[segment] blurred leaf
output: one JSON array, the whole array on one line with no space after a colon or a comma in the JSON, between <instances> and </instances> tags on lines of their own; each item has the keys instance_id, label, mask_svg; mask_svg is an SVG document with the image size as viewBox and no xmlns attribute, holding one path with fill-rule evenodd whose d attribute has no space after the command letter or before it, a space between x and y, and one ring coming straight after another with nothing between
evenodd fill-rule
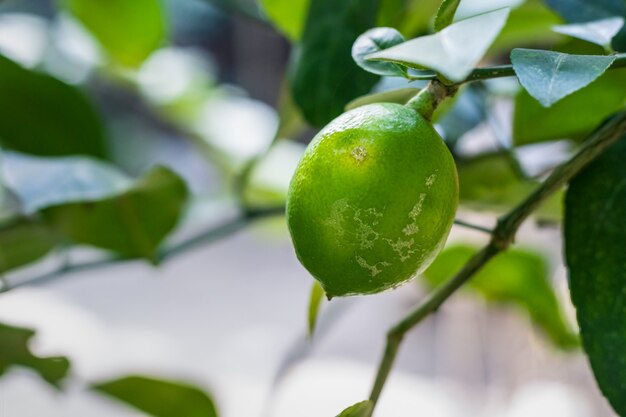
<instances>
[{"instance_id":1,"label":"blurred leaf","mask_svg":"<svg viewBox=\"0 0 626 417\"><path fill-rule=\"evenodd\" d=\"M42 213L47 222L61 234L76 242L111 250L123 256L132 257L142 257L154 260L155 252L161 242L176 225L182 213L187 197L187 189L183 179L167 168L158 166L154 168L139 179L127 190L119 194L104 199L61 204L43 209Z\"/></svg>"},{"instance_id":2,"label":"blurred leaf","mask_svg":"<svg viewBox=\"0 0 626 417\"><path fill-rule=\"evenodd\" d=\"M124 66L137 67L154 51L163 45L166 40L167 31L165 6L162 0L64 0L66 7L95 37L113 59Z\"/></svg>"},{"instance_id":3,"label":"blurred leaf","mask_svg":"<svg viewBox=\"0 0 626 417\"><path fill-rule=\"evenodd\" d=\"M619 415L626 415L626 324L624 308L626 304L626 231L626 136L624 136L573 179L566 194L564 234L566 262L568 266L571 297L576 308L583 343L598 383L602 391Z\"/></svg>"},{"instance_id":4,"label":"blurred leaf","mask_svg":"<svg viewBox=\"0 0 626 417\"><path fill-rule=\"evenodd\" d=\"M573 55L550 51L526 49L514 49L511 53L511 62L518 78L524 88L545 107L549 107L566 96L590 84L606 71L615 60L615 56Z\"/></svg>"},{"instance_id":5,"label":"blurred leaf","mask_svg":"<svg viewBox=\"0 0 626 417\"><path fill-rule=\"evenodd\" d=\"M260 4L267 15L277 28L291 40L296 42L300 39L304 26L309 6L311 0L260 0Z\"/></svg>"},{"instance_id":6,"label":"blurred leaf","mask_svg":"<svg viewBox=\"0 0 626 417\"><path fill-rule=\"evenodd\" d=\"M0 56L0 132L0 144L5 147L32 154L49 156L81 154L102 158L106 154L101 122L92 106L79 90L52 77L25 69L5 57Z\"/></svg>"},{"instance_id":7,"label":"blurred leaf","mask_svg":"<svg viewBox=\"0 0 626 417\"><path fill-rule=\"evenodd\" d=\"M28 264L41 258L54 248L56 241L55 237L51 231L42 224L32 221L24 219L17 219L9 223L0 226L0 275L8 271Z\"/></svg>"},{"instance_id":8,"label":"blurred leaf","mask_svg":"<svg viewBox=\"0 0 626 417\"><path fill-rule=\"evenodd\" d=\"M624 25L624 18L620 17L613 17L590 22L575 24L563 25L559 25L552 27L555 32L567 35L603 46L611 45L611 41Z\"/></svg>"},{"instance_id":9,"label":"blurred leaf","mask_svg":"<svg viewBox=\"0 0 626 417\"><path fill-rule=\"evenodd\" d=\"M584 23L617 16L626 17L626 3L622 0L546 0L548 6L562 16L567 22L576 23ZM626 28L622 28L618 35L614 39L613 44L616 50L626 50Z\"/></svg>"},{"instance_id":10,"label":"blurred leaf","mask_svg":"<svg viewBox=\"0 0 626 417\"><path fill-rule=\"evenodd\" d=\"M358 36L374 25L379 0L348 0L340 2L333 0L312 0L302 41L302 45L291 69L291 77L293 96L304 117L314 126L321 127L343 112L344 107L351 99L368 92L375 83L378 77L363 71L353 62L350 53L352 45Z\"/></svg>"},{"instance_id":11,"label":"blurred leaf","mask_svg":"<svg viewBox=\"0 0 626 417\"><path fill-rule=\"evenodd\" d=\"M420 91L416 88L403 88L401 89L393 90L370 94L356 98L348 103L345 108L346 111L369 104L376 103L395 103L404 105Z\"/></svg>"},{"instance_id":12,"label":"blurred leaf","mask_svg":"<svg viewBox=\"0 0 626 417\"><path fill-rule=\"evenodd\" d=\"M103 162L83 157L70 157L48 158L37 157L11 152L5 152L3 159L5 183L18 197L21 203L23 211L27 214L31 214L43 208L64 203L97 201L126 191L132 184L129 179L114 167Z\"/></svg>"},{"instance_id":13,"label":"blurred leaf","mask_svg":"<svg viewBox=\"0 0 626 417\"><path fill-rule=\"evenodd\" d=\"M608 116L623 108L626 103L626 69L612 69L604 74L591 84L584 88L566 97L549 108L545 108L525 91L520 92L516 98L515 105L513 128L513 135L515 144L520 145L565 138L577 139L583 138Z\"/></svg>"},{"instance_id":14,"label":"blurred leaf","mask_svg":"<svg viewBox=\"0 0 626 417\"><path fill-rule=\"evenodd\" d=\"M319 282L315 280L312 286L310 295L308 313L308 334L310 338L312 338L315 330L320 306L323 299L325 293L322 287Z\"/></svg>"},{"instance_id":15,"label":"blurred leaf","mask_svg":"<svg viewBox=\"0 0 626 417\"><path fill-rule=\"evenodd\" d=\"M440 4L440 0L383 0L380 5L378 16L377 26L388 27L394 27L407 37L412 37L420 33L428 31L432 17L437 11Z\"/></svg>"},{"instance_id":16,"label":"blurred leaf","mask_svg":"<svg viewBox=\"0 0 626 417\"><path fill-rule=\"evenodd\" d=\"M514 305L526 312L537 326L542 329L556 346L563 349L571 349L578 346L578 338L564 319L560 305L548 278L546 261L540 254L533 251L517 249L511 249L498 255L480 270L468 284L467 288L479 294L488 302L505 305ZM449 279L468 262L471 257L479 251L477 247L466 245L455 245L443 251L423 274L432 288L438 286Z\"/></svg>"},{"instance_id":17,"label":"blurred leaf","mask_svg":"<svg viewBox=\"0 0 626 417\"><path fill-rule=\"evenodd\" d=\"M452 81L461 81L468 75L483 56L505 24L509 13L509 9L501 9L476 16L454 23L436 34L416 38L379 52L369 55L367 59L392 62L413 68L420 69L425 67L439 72Z\"/></svg>"},{"instance_id":18,"label":"blurred leaf","mask_svg":"<svg viewBox=\"0 0 626 417\"><path fill-rule=\"evenodd\" d=\"M452 24L457 9L460 3L460 0L443 0L439 8L435 17L434 23L434 27L435 31L440 31L451 24Z\"/></svg>"},{"instance_id":19,"label":"blurred leaf","mask_svg":"<svg viewBox=\"0 0 626 417\"><path fill-rule=\"evenodd\" d=\"M378 27L367 31L358 37L354 43L352 49L352 57L358 66L371 73L386 76L394 76L407 77L407 71L405 67L396 64L385 62L369 61L364 58L371 53L380 51L401 43L405 41L404 37L396 30L392 28Z\"/></svg>"},{"instance_id":20,"label":"blurred leaf","mask_svg":"<svg viewBox=\"0 0 626 417\"><path fill-rule=\"evenodd\" d=\"M92 387L94 390L109 396L153 417L217 417L217 412L213 400L203 391L196 387L183 383L161 380L140 376L131 376L120 379L97 384Z\"/></svg>"},{"instance_id":21,"label":"blurred leaf","mask_svg":"<svg viewBox=\"0 0 626 417\"><path fill-rule=\"evenodd\" d=\"M38 373L45 381L58 388L61 382L67 375L70 365L68 359L64 357L57 357L41 358L32 354L29 348L30 341L35 334L33 330L15 327L0 323L0 376L6 372L11 366L21 366L29 368Z\"/></svg>"},{"instance_id":22,"label":"blurred leaf","mask_svg":"<svg viewBox=\"0 0 626 417\"><path fill-rule=\"evenodd\" d=\"M533 45L541 45L552 44L562 38L560 35L556 34L552 31L553 26L562 22L561 18L548 8L539 0L528 0L512 10L505 26L491 46L489 50L490 55L497 54L508 50L513 47Z\"/></svg>"},{"instance_id":23,"label":"blurred leaf","mask_svg":"<svg viewBox=\"0 0 626 417\"><path fill-rule=\"evenodd\" d=\"M443 137L450 146L454 146L460 137L478 125L485 119L486 111L485 97L478 89L471 84L460 90L450 108L444 114L435 116L436 124L441 127Z\"/></svg>"},{"instance_id":24,"label":"blurred leaf","mask_svg":"<svg viewBox=\"0 0 626 417\"><path fill-rule=\"evenodd\" d=\"M369 417L371 413L373 408L373 403L368 400L366 401L360 402L346 409L336 417Z\"/></svg>"},{"instance_id":25,"label":"blurred leaf","mask_svg":"<svg viewBox=\"0 0 626 417\"><path fill-rule=\"evenodd\" d=\"M511 163L507 160L508 156L504 153L481 154L476 157L459 161L457 166L459 178L460 201L463 206L476 210L490 210L500 212L506 212L520 202L538 186L538 181L526 181L520 178L513 169ZM548 199L535 214L539 220L560 220L561 201L562 193L557 193Z\"/></svg>"}]
</instances>

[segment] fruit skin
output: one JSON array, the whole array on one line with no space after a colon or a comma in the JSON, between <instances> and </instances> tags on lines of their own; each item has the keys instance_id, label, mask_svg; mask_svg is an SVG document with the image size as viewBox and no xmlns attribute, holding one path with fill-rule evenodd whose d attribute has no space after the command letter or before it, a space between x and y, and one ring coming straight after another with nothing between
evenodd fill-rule
<instances>
[{"instance_id":1,"label":"fruit skin","mask_svg":"<svg viewBox=\"0 0 626 417\"><path fill-rule=\"evenodd\" d=\"M321 130L308 147L291 181L287 202L287 221L297 256L306 269L320 282L329 297L376 293L400 285L426 269L444 245L453 222L458 202L458 179L453 158L442 140L430 123L413 110L397 104L381 103L363 106L341 115Z\"/></svg>"}]
</instances>

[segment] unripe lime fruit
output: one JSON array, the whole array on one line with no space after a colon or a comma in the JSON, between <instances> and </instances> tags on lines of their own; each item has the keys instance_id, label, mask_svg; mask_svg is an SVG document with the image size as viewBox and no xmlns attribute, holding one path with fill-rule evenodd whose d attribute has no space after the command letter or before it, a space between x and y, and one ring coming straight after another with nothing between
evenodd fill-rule
<instances>
[{"instance_id":1,"label":"unripe lime fruit","mask_svg":"<svg viewBox=\"0 0 626 417\"><path fill-rule=\"evenodd\" d=\"M453 158L440 137L429 122L412 109L396 104L371 104L344 113L320 131L308 147L291 181L287 203L287 220L296 253L302 264L322 285L328 296L339 296L376 293L400 285L427 268L443 246L453 223L458 201L458 180Z\"/></svg>"}]
</instances>

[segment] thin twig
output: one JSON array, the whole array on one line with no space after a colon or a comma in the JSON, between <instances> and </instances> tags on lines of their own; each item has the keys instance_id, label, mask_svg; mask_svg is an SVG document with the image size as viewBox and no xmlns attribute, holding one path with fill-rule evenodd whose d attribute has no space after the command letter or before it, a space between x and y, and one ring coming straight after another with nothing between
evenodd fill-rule
<instances>
[{"instance_id":1,"label":"thin twig","mask_svg":"<svg viewBox=\"0 0 626 417\"><path fill-rule=\"evenodd\" d=\"M516 75L512 65L499 65L497 66L478 68L474 69L465 79L459 82L455 83L455 85L462 84L467 82L505 77L514 76ZM433 80L438 78L437 72L429 71L424 70L412 75L408 78L412 81L417 80ZM619 54L615 54L616 58L610 68L613 69L626 67L626 53L621 53Z\"/></svg>"},{"instance_id":2,"label":"thin twig","mask_svg":"<svg viewBox=\"0 0 626 417\"><path fill-rule=\"evenodd\" d=\"M547 179L530 195L510 212L499 219L497 225L492 234L490 242L478 253L450 280L435 290L412 311L388 332L386 346L370 396L371 401L376 404L391 370L402 340L407 332L436 310L458 289L465 283L491 259L499 253L505 250L513 243L517 231L521 225L541 204L547 198L566 184L589 163L626 133L626 111L619 114L594 133L590 137L570 160L557 167Z\"/></svg>"},{"instance_id":3,"label":"thin twig","mask_svg":"<svg viewBox=\"0 0 626 417\"><path fill-rule=\"evenodd\" d=\"M282 214L284 210L283 206L274 208L254 210L246 212L235 218L217 226L213 227L177 244L163 250L155 256L157 263L162 263L168 261L180 254L203 245L207 245L227 236L231 235L247 226L251 223L259 219ZM25 286L45 284L68 275L72 273L103 268L124 262L139 260L139 258L130 257L121 257L117 256L87 262L64 265L55 270L39 276L11 285L4 285L0 293Z\"/></svg>"},{"instance_id":4,"label":"thin twig","mask_svg":"<svg viewBox=\"0 0 626 417\"><path fill-rule=\"evenodd\" d=\"M478 231L489 234L490 234L494 231L491 228L485 227L467 222L464 221L459 219L455 219L454 224L459 226Z\"/></svg>"}]
</instances>

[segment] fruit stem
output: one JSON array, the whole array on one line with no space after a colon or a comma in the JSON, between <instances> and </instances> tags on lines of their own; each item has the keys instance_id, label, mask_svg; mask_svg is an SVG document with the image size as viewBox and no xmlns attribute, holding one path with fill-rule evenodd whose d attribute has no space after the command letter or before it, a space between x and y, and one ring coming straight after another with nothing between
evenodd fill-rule
<instances>
[{"instance_id":1,"label":"fruit stem","mask_svg":"<svg viewBox=\"0 0 626 417\"><path fill-rule=\"evenodd\" d=\"M458 86L452 85L446 85L438 80L431 80L424 89L423 89L404 105L414 110L425 118L426 120L431 121L434 113L437 108L446 98L454 96L458 90Z\"/></svg>"}]
</instances>

